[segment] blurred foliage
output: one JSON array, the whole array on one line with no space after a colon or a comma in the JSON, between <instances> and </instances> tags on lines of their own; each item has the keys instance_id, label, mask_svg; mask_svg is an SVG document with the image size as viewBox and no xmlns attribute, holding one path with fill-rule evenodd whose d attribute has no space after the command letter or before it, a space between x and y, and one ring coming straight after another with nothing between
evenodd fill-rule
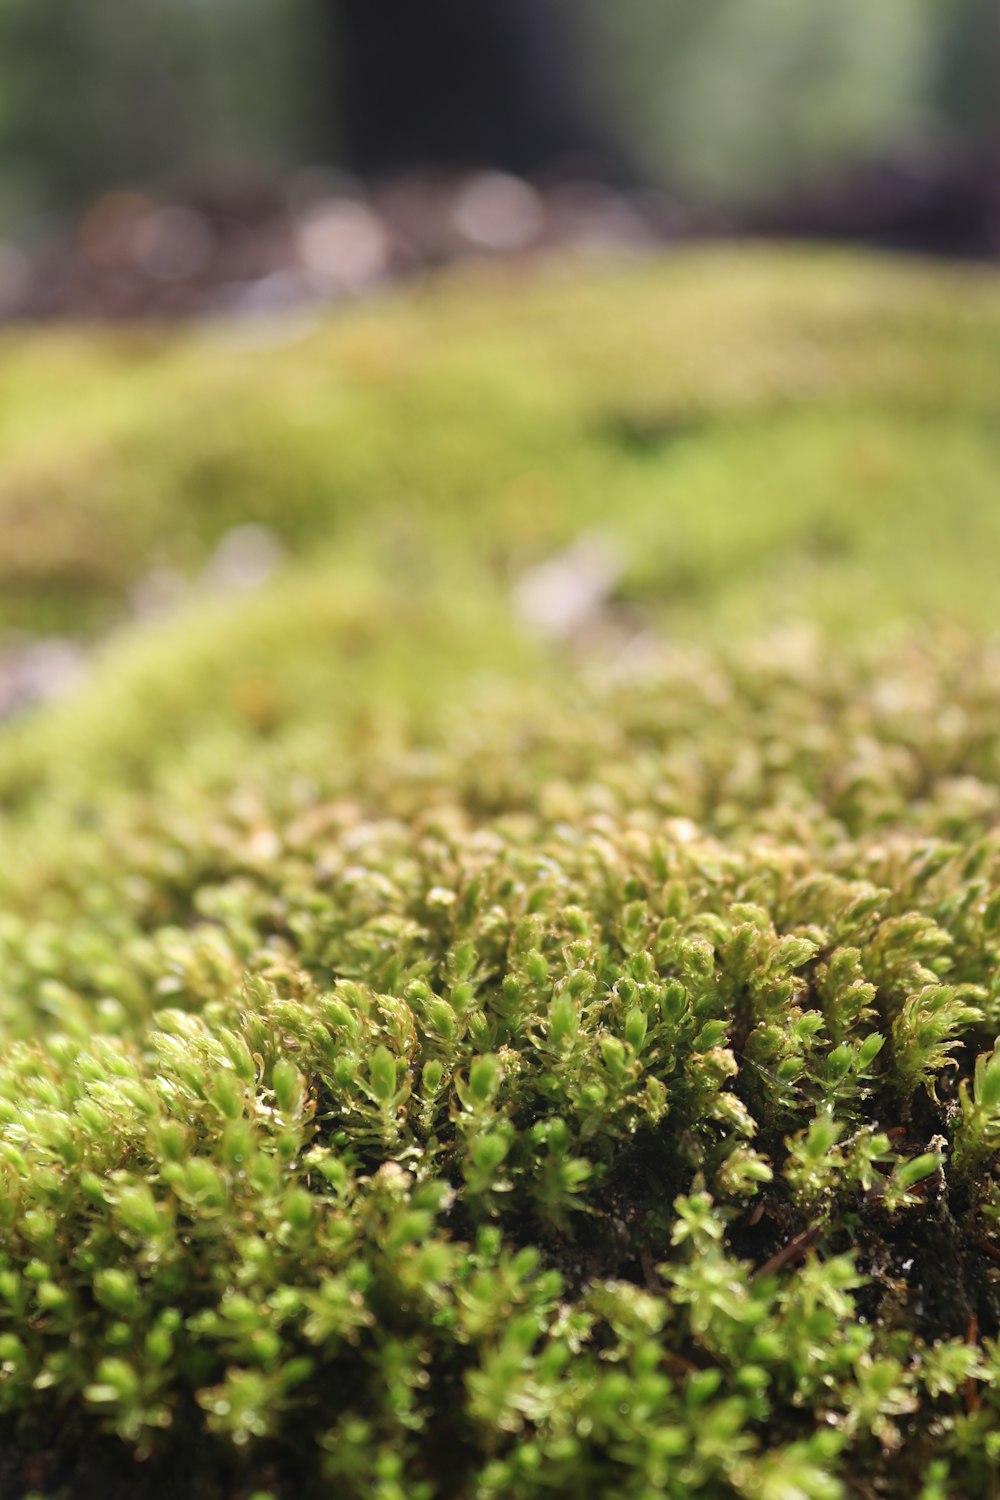
<instances>
[{"instance_id":1,"label":"blurred foliage","mask_svg":"<svg viewBox=\"0 0 1000 1500\"><path fill-rule=\"evenodd\" d=\"M64 208L109 185L273 168L289 163L308 136L310 73L303 23L304 0L90 0L84 7L55 0L0 0L0 212L7 216Z\"/></svg>"},{"instance_id":2,"label":"blurred foliage","mask_svg":"<svg viewBox=\"0 0 1000 1500\"><path fill-rule=\"evenodd\" d=\"M997 52L988 0L882 0L874 8L858 0L823 7L806 0L712 0L624 0L610 6L590 0L586 23L593 33L596 85L640 168L654 180L709 201L741 203L795 187L832 169L900 152L935 152L967 142L987 129ZM31 210L59 208L100 187L238 168L279 166L341 149L329 126L337 115L329 100L342 88L330 0L96 0L82 8L51 0L2 0L0 7L0 212L8 221Z\"/></svg>"},{"instance_id":3,"label":"blurred foliage","mask_svg":"<svg viewBox=\"0 0 1000 1500\"><path fill-rule=\"evenodd\" d=\"M886 0L874 7L858 0L822 7L805 0L717 0L708 6L696 0L625 0L621 5L595 7L595 25L610 35L615 61L606 74L642 164L657 178L723 202L751 199L798 185L830 169L891 151L914 140L921 144L936 124L936 54L943 30L964 29L964 19L954 10L946 24L936 0Z\"/></svg>"}]
</instances>

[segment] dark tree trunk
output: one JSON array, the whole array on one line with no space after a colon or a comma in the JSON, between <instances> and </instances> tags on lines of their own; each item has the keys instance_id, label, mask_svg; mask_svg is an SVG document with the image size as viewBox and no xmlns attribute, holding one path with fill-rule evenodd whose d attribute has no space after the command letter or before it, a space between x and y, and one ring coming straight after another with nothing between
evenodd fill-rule
<instances>
[{"instance_id":1,"label":"dark tree trunk","mask_svg":"<svg viewBox=\"0 0 1000 1500\"><path fill-rule=\"evenodd\" d=\"M334 6L338 31L347 164L368 175L416 169L445 169L489 166L525 174L577 171L619 177L623 169L620 153L606 134L587 80L577 0L326 0Z\"/></svg>"}]
</instances>

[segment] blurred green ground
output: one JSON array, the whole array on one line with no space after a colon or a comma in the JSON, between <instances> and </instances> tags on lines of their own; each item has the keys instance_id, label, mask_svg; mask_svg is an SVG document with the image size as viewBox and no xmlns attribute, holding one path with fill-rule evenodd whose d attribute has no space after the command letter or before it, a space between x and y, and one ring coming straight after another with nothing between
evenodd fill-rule
<instances>
[{"instance_id":1,"label":"blurred green ground","mask_svg":"<svg viewBox=\"0 0 1000 1500\"><path fill-rule=\"evenodd\" d=\"M864 640L899 621L990 632L1000 620L995 578L1000 545L1000 284L993 275L828 252L693 251L637 266L476 269L327 318L312 328L216 324L182 334L84 329L5 334L0 382L0 629L74 633L102 641L90 687L81 697L6 730L0 752L0 791L15 805L28 788L106 768L138 775L207 731L271 735L283 725L355 716L372 706L420 709L484 672L520 684L559 678L574 644L541 641L514 616L511 594L523 572L594 534L622 563L608 608L619 632L726 645L805 617L834 639ZM194 582L221 536L245 521L268 526L287 548L278 576L247 599L225 599L193 586L189 605L166 624L135 625L129 593L151 569L177 569Z\"/></svg>"},{"instance_id":2,"label":"blurred green ground","mask_svg":"<svg viewBox=\"0 0 1000 1500\"><path fill-rule=\"evenodd\" d=\"M989 498L998 463L996 376L1000 354L1000 287L994 277L829 255L742 252L689 254L628 271L472 272L376 307L334 316L305 336L275 349L267 331L214 329L182 337L84 332L5 336L0 391L0 585L4 625L80 627L112 619L139 571L157 563L194 567L228 526L247 518L273 526L300 556L333 546L389 571L398 557L422 579L461 587L464 569L478 568L477 588L563 545L585 526L603 524L625 547L629 591L675 621L727 599L757 609L780 588L789 608L806 603L837 623L857 609L842 597L864 579L864 608L879 615L941 607L989 621L992 585L985 548L996 536ZM962 566L962 600L955 600L953 565Z\"/></svg>"}]
</instances>

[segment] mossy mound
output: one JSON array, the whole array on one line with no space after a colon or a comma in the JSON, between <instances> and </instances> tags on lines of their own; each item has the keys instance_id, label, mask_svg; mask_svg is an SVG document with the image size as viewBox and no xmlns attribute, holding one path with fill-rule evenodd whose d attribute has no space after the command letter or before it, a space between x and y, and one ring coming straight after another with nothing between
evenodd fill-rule
<instances>
[{"instance_id":1,"label":"mossy mound","mask_svg":"<svg viewBox=\"0 0 1000 1500\"><path fill-rule=\"evenodd\" d=\"M780 255L744 250L697 254L601 275L555 264L536 273L467 272L386 306L343 313L310 329L212 328L167 342L148 333L53 332L30 340L6 335L0 389L0 627L97 629L121 619L137 576L156 567L196 573L226 528L249 521L271 526L294 556L362 562L402 590L504 592L511 576L596 527L612 530L622 556L621 594L685 630L803 612L842 627L863 613L869 626L909 610L954 613L977 624L993 618L992 557L1000 544L1000 520L992 503L996 455L995 369L1000 358L1000 298L994 278L833 255Z\"/></svg>"},{"instance_id":2,"label":"mossy mound","mask_svg":"<svg viewBox=\"0 0 1000 1500\"><path fill-rule=\"evenodd\" d=\"M1000 327L993 286L877 267L760 259L531 287L443 288L431 299L441 347L424 352L426 304L366 313L273 358L308 410L320 411L330 351L364 347L374 375L352 462L365 458L374 513L314 508L314 551L250 601L193 604L182 619L113 642L82 697L7 731L0 745L0 1407L6 1440L0 1494L165 1495L183 1471L195 1496L524 1499L579 1495L780 1500L987 1494L998 1455L1000 1263L1000 699L985 557L998 459L986 359ZM554 645L527 638L508 601L512 570L603 517L627 555L622 585L588 636ZM155 357L149 380L185 393L217 361L239 420L251 375L228 354L173 350ZM675 364L632 365L651 342L650 297L677 313ZM461 339L485 334L481 369L498 359L494 436ZM949 473L968 536L951 536L927 473ZM397 443L404 410L427 467L423 492ZM564 490L553 517L537 513L538 463ZM39 575L21 597L40 620L55 585ZM95 593L76 621L113 611L121 582ZM741 457L775 482L750 505ZM793 326L819 363L786 364ZM865 463L830 470L862 431ZM466 515L459 498L479 473L482 506ZM623 499L613 517L599 484L617 475ZM915 601L936 613L933 630L906 618ZM120 432L155 420L137 400ZM267 500L280 530L280 474ZM302 445L328 452L307 422Z\"/></svg>"}]
</instances>

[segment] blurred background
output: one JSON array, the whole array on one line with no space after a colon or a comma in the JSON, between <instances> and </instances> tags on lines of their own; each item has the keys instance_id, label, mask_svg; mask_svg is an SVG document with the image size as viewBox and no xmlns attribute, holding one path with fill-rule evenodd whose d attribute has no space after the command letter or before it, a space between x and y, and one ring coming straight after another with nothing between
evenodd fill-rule
<instances>
[{"instance_id":1,"label":"blurred background","mask_svg":"<svg viewBox=\"0 0 1000 1500\"><path fill-rule=\"evenodd\" d=\"M16 316L182 314L356 290L388 275L470 252L521 251L555 239L597 243L740 233L846 238L953 256L992 257L1000 246L999 4L992 0L840 0L835 7L796 0L446 0L88 0L0 0L0 313Z\"/></svg>"},{"instance_id":2,"label":"blurred background","mask_svg":"<svg viewBox=\"0 0 1000 1500\"><path fill-rule=\"evenodd\" d=\"M221 633L211 689L164 644L165 685L141 691L175 741L189 711L270 728L328 700L353 660L356 696L394 703L408 684L472 661L508 667L526 647L639 659L673 634L727 637L805 617L846 635L897 617L996 622L1000 320L1000 0L325 0L0 0L0 705L0 719L59 695L99 660L102 642L240 590L259 591L268 623ZM94 707L95 744L112 744L121 713ZM331 624L329 599L349 599L356 618ZM380 296L412 280L416 296Z\"/></svg>"}]
</instances>

